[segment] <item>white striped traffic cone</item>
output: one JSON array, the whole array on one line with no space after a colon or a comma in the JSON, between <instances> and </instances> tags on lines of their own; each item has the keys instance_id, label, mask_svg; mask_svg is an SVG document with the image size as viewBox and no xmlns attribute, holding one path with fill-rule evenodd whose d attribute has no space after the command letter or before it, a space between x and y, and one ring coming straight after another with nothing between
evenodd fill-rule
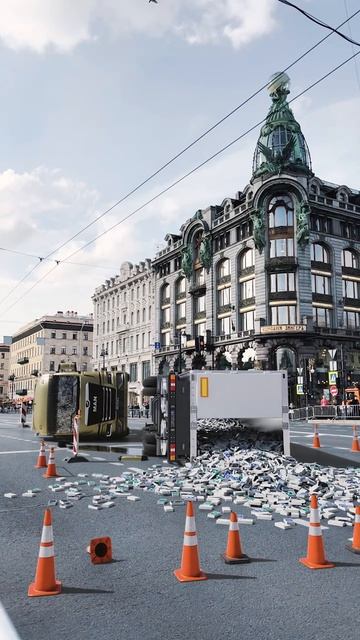
<instances>
[{"instance_id":1,"label":"white striped traffic cone","mask_svg":"<svg viewBox=\"0 0 360 640\"><path fill-rule=\"evenodd\" d=\"M325 559L325 553L321 528L317 497L316 495L311 495L310 512L310 518L308 540L307 554L306 558L300 558L299 561L307 567L313 569L319 569L332 568L336 565Z\"/></svg>"},{"instance_id":2,"label":"white striped traffic cone","mask_svg":"<svg viewBox=\"0 0 360 640\"><path fill-rule=\"evenodd\" d=\"M226 550L222 557L226 564L234 564L245 563L250 562L250 559L247 555L243 553L241 544L239 526L236 512L230 512L229 528L228 537Z\"/></svg>"},{"instance_id":3,"label":"white striped traffic cone","mask_svg":"<svg viewBox=\"0 0 360 640\"><path fill-rule=\"evenodd\" d=\"M193 502L188 501L187 505L186 518L181 565L181 567L173 572L180 582L185 582L203 580L207 579L207 575L200 570L200 564L194 512Z\"/></svg>"},{"instance_id":4,"label":"white striped traffic cone","mask_svg":"<svg viewBox=\"0 0 360 640\"><path fill-rule=\"evenodd\" d=\"M54 447L51 447L49 456L48 465L46 472L43 476L45 478L57 477L58 476L56 468L55 459L55 451Z\"/></svg>"},{"instance_id":5,"label":"white striped traffic cone","mask_svg":"<svg viewBox=\"0 0 360 640\"><path fill-rule=\"evenodd\" d=\"M356 506L355 511L354 529L353 532L352 544L350 545L346 545L346 548L350 551L356 554L360 554L360 506Z\"/></svg>"},{"instance_id":6,"label":"white striped traffic cone","mask_svg":"<svg viewBox=\"0 0 360 640\"><path fill-rule=\"evenodd\" d=\"M40 446L40 450L39 454L35 468L46 468L47 466L45 448L45 444L44 440L41 440Z\"/></svg>"},{"instance_id":7,"label":"white striped traffic cone","mask_svg":"<svg viewBox=\"0 0 360 640\"><path fill-rule=\"evenodd\" d=\"M28 596L33 597L38 596L58 595L61 591L61 582L57 581L55 575L55 561L51 510L46 508L44 517L42 533L35 579L30 585L28 589Z\"/></svg>"}]
</instances>

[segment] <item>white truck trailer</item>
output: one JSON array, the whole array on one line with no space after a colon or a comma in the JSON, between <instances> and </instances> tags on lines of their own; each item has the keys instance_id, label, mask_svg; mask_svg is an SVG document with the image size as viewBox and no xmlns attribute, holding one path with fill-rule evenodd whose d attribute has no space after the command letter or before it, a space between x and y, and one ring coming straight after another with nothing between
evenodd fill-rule
<instances>
[{"instance_id":1,"label":"white truck trailer","mask_svg":"<svg viewBox=\"0 0 360 640\"><path fill-rule=\"evenodd\" d=\"M283 431L283 449L285 455L290 455L289 423L288 418L288 388L287 373L283 371L198 371L194 370L179 374L171 373L167 376L159 376L157 390L153 404L153 419L156 429L155 436L158 454L167 455L169 461L173 462L186 458L194 458L197 454L197 443L198 421L205 418L236 419L249 428L261 431Z\"/></svg>"}]
</instances>

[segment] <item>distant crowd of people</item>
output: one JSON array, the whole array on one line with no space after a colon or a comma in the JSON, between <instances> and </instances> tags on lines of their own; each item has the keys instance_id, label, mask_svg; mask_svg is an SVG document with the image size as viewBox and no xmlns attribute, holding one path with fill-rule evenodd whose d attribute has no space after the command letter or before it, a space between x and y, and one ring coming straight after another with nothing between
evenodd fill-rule
<instances>
[{"instance_id":1,"label":"distant crowd of people","mask_svg":"<svg viewBox=\"0 0 360 640\"><path fill-rule=\"evenodd\" d=\"M130 405L128 411L128 417L139 417L137 418L143 417L148 418L149 416L149 406L147 405L142 406L136 405Z\"/></svg>"},{"instance_id":2,"label":"distant crowd of people","mask_svg":"<svg viewBox=\"0 0 360 640\"><path fill-rule=\"evenodd\" d=\"M15 413L19 412L21 405L21 403L8 403L0 405L0 413ZM32 413L32 402L24 402L23 404L25 405L27 413L30 414Z\"/></svg>"}]
</instances>

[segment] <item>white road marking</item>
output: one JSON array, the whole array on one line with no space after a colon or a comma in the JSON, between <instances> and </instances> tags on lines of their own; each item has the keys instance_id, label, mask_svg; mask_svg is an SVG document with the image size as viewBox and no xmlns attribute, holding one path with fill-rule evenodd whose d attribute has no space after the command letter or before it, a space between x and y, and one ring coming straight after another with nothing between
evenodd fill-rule
<instances>
[{"instance_id":1,"label":"white road marking","mask_svg":"<svg viewBox=\"0 0 360 640\"><path fill-rule=\"evenodd\" d=\"M328 433L324 433L319 431L318 434L321 437L328 437L347 438L353 438L353 436L351 435L340 434ZM312 438L314 434L306 434L299 432L292 432L292 433L305 438Z\"/></svg>"},{"instance_id":2,"label":"white road marking","mask_svg":"<svg viewBox=\"0 0 360 640\"><path fill-rule=\"evenodd\" d=\"M13 436L6 435L0 434L1 439L2 438L5 438L10 439L17 440L21 441L34 443L34 440L31 440L17 437Z\"/></svg>"},{"instance_id":3,"label":"white road marking","mask_svg":"<svg viewBox=\"0 0 360 640\"><path fill-rule=\"evenodd\" d=\"M92 459L98 461L106 461L106 459L101 457L92 456Z\"/></svg>"},{"instance_id":4,"label":"white road marking","mask_svg":"<svg viewBox=\"0 0 360 640\"><path fill-rule=\"evenodd\" d=\"M34 450L18 450L4 451L0 451L0 455L12 454L23 453L28 453L32 452L33 453L39 451L36 449L32 449Z\"/></svg>"}]
</instances>

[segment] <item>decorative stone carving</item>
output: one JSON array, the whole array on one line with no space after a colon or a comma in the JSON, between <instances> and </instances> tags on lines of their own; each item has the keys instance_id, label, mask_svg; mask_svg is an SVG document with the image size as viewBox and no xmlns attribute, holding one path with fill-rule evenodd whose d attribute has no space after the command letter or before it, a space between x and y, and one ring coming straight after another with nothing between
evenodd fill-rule
<instances>
[{"instance_id":1,"label":"decorative stone carving","mask_svg":"<svg viewBox=\"0 0 360 640\"><path fill-rule=\"evenodd\" d=\"M250 215L253 225L253 233L254 241L256 249L261 253L264 248L266 243L265 238L265 232L264 209L262 208L258 209L255 209Z\"/></svg>"},{"instance_id":2,"label":"decorative stone carving","mask_svg":"<svg viewBox=\"0 0 360 640\"><path fill-rule=\"evenodd\" d=\"M309 241L309 219L310 207L307 201L303 201L298 205L296 207L296 238L299 245L302 246L306 245Z\"/></svg>"},{"instance_id":3,"label":"decorative stone carving","mask_svg":"<svg viewBox=\"0 0 360 640\"><path fill-rule=\"evenodd\" d=\"M182 260L181 264L183 272L187 279L188 280L190 280L193 272L193 251L192 244L190 243L183 249L182 254Z\"/></svg>"},{"instance_id":4,"label":"decorative stone carving","mask_svg":"<svg viewBox=\"0 0 360 640\"><path fill-rule=\"evenodd\" d=\"M201 265L205 268L208 273L210 269L212 262L212 253L211 240L209 235L207 235L202 237L199 252L199 258Z\"/></svg>"}]
</instances>

